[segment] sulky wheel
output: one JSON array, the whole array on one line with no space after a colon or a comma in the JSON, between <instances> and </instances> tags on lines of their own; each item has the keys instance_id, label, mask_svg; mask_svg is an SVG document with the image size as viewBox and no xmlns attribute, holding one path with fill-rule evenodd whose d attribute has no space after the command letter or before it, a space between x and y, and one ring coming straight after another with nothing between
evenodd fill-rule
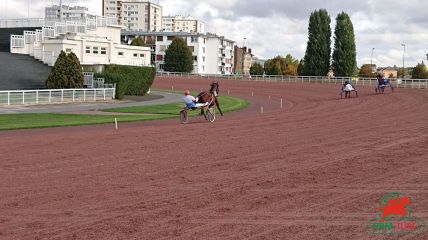
<instances>
[{"instance_id":1,"label":"sulky wheel","mask_svg":"<svg viewBox=\"0 0 428 240\"><path fill-rule=\"evenodd\" d=\"M188 114L186 110L182 110L181 112L180 110L180 121L182 124L186 124L188 121Z\"/></svg>"},{"instance_id":2,"label":"sulky wheel","mask_svg":"<svg viewBox=\"0 0 428 240\"><path fill-rule=\"evenodd\" d=\"M215 109L214 107L210 107L207 112L208 121L213 122L215 121Z\"/></svg>"}]
</instances>

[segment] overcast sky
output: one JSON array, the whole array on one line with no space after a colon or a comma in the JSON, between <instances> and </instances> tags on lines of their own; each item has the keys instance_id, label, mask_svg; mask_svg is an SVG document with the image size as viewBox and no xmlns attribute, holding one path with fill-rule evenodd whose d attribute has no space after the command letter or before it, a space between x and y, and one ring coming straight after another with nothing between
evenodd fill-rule
<instances>
[{"instance_id":1,"label":"overcast sky","mask_svg":"<svg viewBox=\"0 0 428 240\"><path fill-rule=\"evenodd\" d=\"M163 6L164 15L191 15L205 22L207 31L214 32L236 41L237 45L242 46L245 37L245 44L253 49L254 54L262 58L268 58L289 53L299 59L303 57L306 48L308 20L311 12L320 8L327 9L332 19L332 30L334 30L334 19L339 12L344 11L350 15L354 25L356 37L358 66L370 62L371 49L375 48L372 62L380 66L402 65L403 50L402 43L406 43L406 53L405 58L406 66L412 66L421 61L426 60L428 51L428 0L328 0L257 0L229 0L225 1L217 0L160 0L159 4ZM6 0L0 0L0 18L18 18L27 17L29 12L29 17L44 17L44 6L59 2L59 0L7 0L7 12L6 8ZM101 14L101 0L62 0L66 4L87 6L93 12ZM30 11L27 9L30 2Z\"/></svg>"}]
</instances>

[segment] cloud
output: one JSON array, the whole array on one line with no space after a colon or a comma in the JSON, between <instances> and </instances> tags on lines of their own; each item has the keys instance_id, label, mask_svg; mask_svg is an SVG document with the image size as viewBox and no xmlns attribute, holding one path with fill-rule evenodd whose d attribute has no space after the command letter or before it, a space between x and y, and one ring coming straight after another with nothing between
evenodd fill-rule
<instances>
[{"instance_id":1,"label":"cloud","mask_svg":"<svg viewBox=\"0 0 428 240\"><path fill-rule=\"evenodd\" d=\"M243 38L247 38L246 45L253 49L253 53L261 57L269 58L279 54L284 55L289 53L298 58L302 58L306 49L308 20L310 13L319 8L327 9L332 19L332 29L334 30L335 18L338 13L344 11L350 15L354 25L357 44L357 58L359 66L370 61L371 49L375 48L373 59L374 63L380 66L402 65L403 48L400 43L406 43L406 65L411 66L425 59L428 52L428 20L426 13L428 6L428 1L422 0L346 0L333 0L329 1L321 0L267 0L261 1L251 0L245 1L231 0L227 1L209 0L159 0L159 4L163 6L164 15L191 15L205 22L207 31L215 32L235 41L239 45L243 45ZM28 0L8 0L8 18L18 18L27 16L27 7ZM101 0L62 0L66 4L78 4L88 7L92 12L101 13ZM43 17L44 5L50 5L53 0L44 0L40 1L31 1L31 12L30 17ZM5 17L5 0L0 0L0 19Z\"/></svg>"}]
</instances>

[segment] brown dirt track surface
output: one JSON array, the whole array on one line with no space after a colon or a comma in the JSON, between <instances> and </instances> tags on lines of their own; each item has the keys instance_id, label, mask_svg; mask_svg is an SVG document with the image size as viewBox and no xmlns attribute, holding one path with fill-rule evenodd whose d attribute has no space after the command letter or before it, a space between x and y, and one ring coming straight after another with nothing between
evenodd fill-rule
<instances>
[{"instance_id":1,"label":"brown dirt track surface","mask_svg":"<svg viewBox=\"0 0 428 240\"><path fill-rule=\"evenodd\" d=\"M113 125L106 125L0 132L0 239L222 239L397 239L368 235L368 220L377 217L380 198L389 192L402 192L411 197L414 215L428 222L428 90L399 89L394 94L374 95L372 87L359 87L360 98L338 100L338 85L259 83L220 81L220 95L228 93L249 100L252 104L250 108L218 118L214 124L206 123L200 118L192 118L190 124L182 125L176 120L120 124L118 132L113 130ZM207 88L210 81L158 78L154 87L197 90ZM403 236L399 239L428 239L428 233L416 236ZM284 109L279 109L279 100L284 97ZM264 114L260 114L260 106L264 107Z\"/></svg>"}]
</instances>

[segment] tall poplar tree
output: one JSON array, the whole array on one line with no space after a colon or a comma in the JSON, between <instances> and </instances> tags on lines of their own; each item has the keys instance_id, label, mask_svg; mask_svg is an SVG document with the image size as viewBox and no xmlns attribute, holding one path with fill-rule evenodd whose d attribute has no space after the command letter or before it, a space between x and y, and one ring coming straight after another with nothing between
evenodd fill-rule
<instances>
[{"instance_id":1,"label":"tall poplar tree","mask_svg":"<svg viewBox=\"0 0 428 240\"><path fill-rule=\"evenodd\" d=\"M326 76L329 71L330 67L331 49L331 26L330 28L331 19L328 13L325 9L321 9L311 13L308 30L308 38L307 47L304 59L304 65L303 74L310 76Z\"/></svg>"},{"instance_id":2,"label":"tall poplar tree","mask_svg":"<svg viewBox=\"0 0 428 240\"><path fill-rule=\"evenodd\" d=\"M332 64L334 71L335 76L340 77L349 77L353 76L357 68L356 53L356 48L354 30L352 22L348 14L342 11L336 18L336 25L334 34L335 34L334 38L335 40L334 49L332 57Z\"/></svg>"}]
</instances>

